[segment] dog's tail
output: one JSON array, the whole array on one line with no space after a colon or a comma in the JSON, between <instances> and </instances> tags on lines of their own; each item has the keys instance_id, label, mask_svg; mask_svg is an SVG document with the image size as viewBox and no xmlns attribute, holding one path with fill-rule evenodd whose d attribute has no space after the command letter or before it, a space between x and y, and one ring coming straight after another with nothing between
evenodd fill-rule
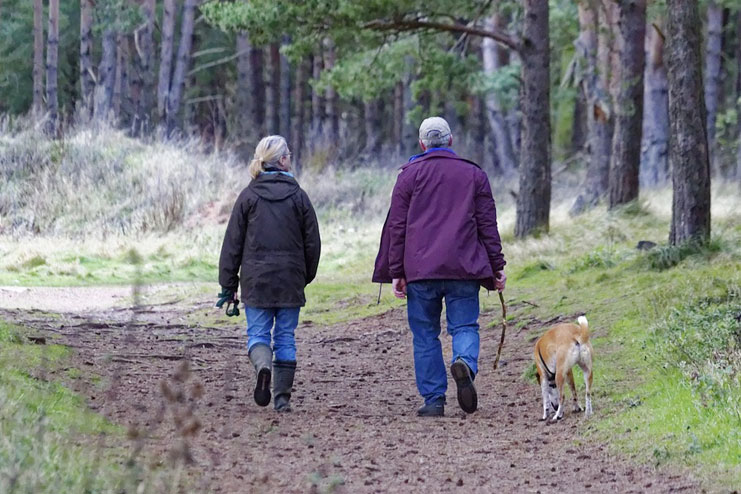
<instances>
[{"instance_id":1,"label":"dog's tail","mask_svg":"<svg viewBox=\"0 0 741 494\"><path fill-rule=\"evenodd\" d=\"M579 343L582 344L589 342L589 328L588 321L586 317L582 315L578 317L577 321L580 328L579 337Z\"/></svg>"}]
</instances>

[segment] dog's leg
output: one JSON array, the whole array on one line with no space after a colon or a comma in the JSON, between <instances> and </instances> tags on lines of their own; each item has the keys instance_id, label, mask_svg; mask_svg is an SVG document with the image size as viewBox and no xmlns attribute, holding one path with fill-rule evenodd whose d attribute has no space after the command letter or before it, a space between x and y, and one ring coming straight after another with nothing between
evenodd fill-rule
<instances>
[{"instance_id":1,"label":"dog's leg","mask_svg":"<svg viewBox=\"0 0 741 494\"><path fill-rule=\"evenodd\" d=\"M540 377L539 379L540 381L542 397L543 407L543 415L541 420L545 421L548 417L549 403L550 403L549 398L549 387L547 379Z\"/></svg>"},{"instance_id":2,"label":"dog's leg","mask_svg":"<svg viewBox=\"0 0 741 494\"><path fill-rule=\"evenodd\" d=\"M589 416L593 414L591 397L592 377L593 379L591 351L587 359L579 363L580 367L583 371L585 384L585 416Z\"/></svg>"},{"instance_id":3,"label":"dog's leg","mask_svg":"<svg viewBox=\"0 0 741 494\"><path fill-rule=\"evenodd\" d=\"M556 374L556 385L557 387L559 400L558 401L558 408L552 420L555 421L563 417L564 391L564 380L565 380L563 372L557 371Z\"/></svg>"},{"instance_id":4,"label":"dog's leg","mask_svg":"<svg viewBox=\"0 0 741 494\"><path fill-rule=\"evenodd\" d=\"M582 410L579 404L573 375L572 369L569 369L567 376L567 381L572 394L573 402L573 412L581 412Z\"/></svg>"}]
</instances>

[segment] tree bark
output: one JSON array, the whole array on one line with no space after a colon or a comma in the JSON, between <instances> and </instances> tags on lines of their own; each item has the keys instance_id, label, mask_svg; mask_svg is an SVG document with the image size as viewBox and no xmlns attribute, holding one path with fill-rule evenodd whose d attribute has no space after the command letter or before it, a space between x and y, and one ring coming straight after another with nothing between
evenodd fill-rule
<instances>
[{"instance_id":1,"label":"tree bark","mask_svg":"<svg viewBox=\"0 0 741 494\"><path fill-rule=\"evenodd\" d=\"M138 136L146 133L150 130L154 103L154 82L155 78L154 71L154 45L153 36L155 25L156 0L144 0L142 6L142 12L145 22L135 34L135 42L138 77L137 86L133 88L138 94L136 98L137 104L132 127L133 135Z\"/></svg>"},{"instance_id":2,"label":"tree bark","mask_svg":"<svg viewBox=\"0 0 741 494\"><path fill-rule=\"evenodd\" d=\"M705 69L704 94L707 113L707 120L706 124L711 164L714 163L715 147L715 133L716 119L722 91L721 70L722 33L723 29L723 8L714 1L709 1L707 9L707 33L705 47Z\"/></svg>"},{"instance_id":3,"label":"tree bark","mask_svg":"<svg viewBox=\"0 0 741 494\"><path fill-rule=\"evenodd\" d=\"M339 124L338 101L336 90L330 85L327 89L325 95L325 102L326 106L325 111L326 120L325 129L325 133L328 143L335 144L339 142ZM336 58L334 41L325 38L324 45L324 70L330 70L334 67Z\"/></svg>"},{"instance_id":4,"label":"tree bark","mask_svg":"<svg viewBox=\"0 0 741 494\"><path fill-rule=\"evenodd\" d=\"M308 70L308 60L302 59L296 66L294 86L294 92L293 103L294 109L292 121L291 140L291 147L293 155L293 165L296 172L300 172L302 164L303 153L305 145L304 135L305 119L306 81Z\"/></svg>"},{"instance_id":5,"label":"tree bark","mask_svg":"<svg viewBox=\"0 0 741 494\"><path fill-rule=\"evenodd\" d=\"M80 45L80 76L81 98L82 115L84 120L88 120L92 117L93 111L95 84L93 72L92 49L93 40L92 36L93 14L93 9L92 0L81 0Z\"/></svg>"},{"instance_id":6,"label":"tree bark","mask_svg":"<svg viewBox=\"0 0 741 494\"><path fill-rule=\"evenodd\" d=\"M708 241L710 234L710 166L708 150L706 111L703 101L703 90L700 21L697 2L693 0L667 0L667 64L668 68L670 127L670 148L669 155L672 171L673 192L672 219L669 239L671 244L677 245L690 240Z\"/></svg>"},{"instance_id":7,"label":"tree bark","mask_svg":"<svg viewBox=\"0 0 741 494\"><path fill-rule=\"evenodd\" d=\"M289 143L292 142L291 129L291 67L288 59L284 54L279 54L280 82L279 105L278 103L279 113L279 132ZM290 37L283 35L281 44L286 45L290 44Z\"/></svg>"},{"instance_id":8,"label":"tree bark","mask_svg":"<svg viewBox=\"0 0 741 494\"><path fill-rule=\"evenodd\" d=\"M311 106L312 110L311 125L311 131L312 143L322 135L322 126L325 118L324 107L324 99L320 91L314 86L312 90ZM313 57L312 68L312 78L315 82L319 80L323 67L323 60L321 48Z\"/></svg>"},{"instance_id":9,"label":"tree bark","mask_svg":"<svg viewBox=\"0 0 741 494\"><path fill-rule=\"evenodd\" d=\"M490 90L485 97L486 114L492 133L497 155L496 160L503 174L511 174L517 167L517 160L515 152L512 146L512 141L506 120L506 116L502 109L498 96ZM489 77L502 68L502 64L499 56L497 43L492 38L484 38L482 42L482 54L484 73ZM501 16L496 14L485 21L485 28L492 31L501 27Z\"/></svg>"},{"instance_id":10,"label":"tree bark","mask_svg":"<svg viewBox=\"0 0 741 494\"><path fill-rule=\"evenodd\" d=\"M251 78L251 69L250 58L251 48L248 35L245 31L238 33L236 40L237 62L236 113L237 138L241 143L253 137L255 133L253 117L253 95L250 84Z\"/></svg>"},{"instance_id":11,"label":"tree bark","mask_svg":"<svg viewBox=\"0 0 741 494\"><path fill-rule=\"evenodd\" d=\"M114 89L113 109L116 120L120 120L122 116L122 109L127 108L127 102L125 101L128 97L129 71L128 73L129 57L129 41L127 35L122 33L117 33L116 50L117 55L116 62L116 75Z\"/></svg>"},{"instance_id":12,"label":"tree bark","mask_svg":"<svg viewBox=\"0 0 741 494\"><path fill-rule=\"evenodd\" d=\"M542 231L547 232L549 227L549 216L551 193L551 168L550 87L549 19L548 2L540 0L524 0L524 15L521 52L522 60L522 143L520 167L519 192L517 198L515 236L521 238Z\"/></svg>"},{"instance_id":13,"label":"tree bark","mask_svg":"<svg viewBox=\"0 0 741 494\"><path fill-rule=\"evenodd\" d=\"M266 92L264 76L264 52L262 48L253 46L250 51L250 86L252 101L252 121L254 124L257 136L263 136L266 132Z\"/></svg>"},{"instance_id":14,"label":"tree bark","mask_svg":"<svg viewBox=\"0 0 741 494\"><path fill-rule=\"evenodd\" d=\"M270 43L268 50L269 56L268 83L266 87L266 111L267 133L272 135L280 133L280 86L281 72L280 55L279 51L280 45L277 43Z\"/></svg>"},{"instance_id":15,"label":"tree bark","mask_svg":"<svg viewBox=\"0 0 741 494\"><path fill-rule=\"evenodd\" d=\"M393 102L392 130L391 145L392 152L397 153L399 152L402 146L403 138L403 128L405 117L404 94L404 83L400 81L394 85Z\"/></svg>"},{"instance_id":16,"label":"tree bark","mask_svg":"<svg viewBox=\"0 0 741 494\"><path fill-rule=\"evenodd\" d=\"M642 186L655 186L665 183L668 177L668 138L669 132L668 109L668 93L666 69L664 65L664 41L661 34L654 27L649 27L646 38L647 51L648 57L646 63L644 89L643 142L642 146L640 180Z\"/></svg>"},{"instance_id":17,"label":"tree bark","mask_svg":"<svg viewBox=\"0 0 741 494\"><path fill-rule=\"evenodd\" d=\"M199 0L185 0L183 11L181 29L181 36L178 49L176 65L174 71L167 104L167 122L168 136L177 126L177 116L180 109L181 101L186 77L190 63L195 19L195 11Z\"/></svg>"},{"instance_id":18,"label":"tree bark","mask_svg":"<svg viewBox=\"0 0 741 494\"><path fill-rule=\"evenodd\" d=\"M587 136L587 105L585 92L582 88L578 88L574 104L572 129L570 147L570 155L576 155L582 152L586 144Z\"/></svg>"},{"instance_id":19,"label":"tree bark","mask_svg":"<svg viewBox=\"0 0 741 494\"><path fill-rule=\"evenodd\" d=\"M98 71L98 80L95 91L95 119L98 121L109 119L113 103L114 88L116 76L116 34L113 29L108 28L103 32L102 46L103 50Z\"/></svg>"},{"instance_id":20,"label":"tree bark","mask_svg":"<svg viewBox=\"0 0 741 494\"><path fill-rule=\"evenodd\" d=\"M59 23L59 0L49 0L49 15L47 45L46 74L46 92L48 121L47 126L47 130L51 135L56 135L58 128L58 72Z\"/></svg>"},{"instance_id":21,"label":"tree bark","mask_svg":"<svg viewBox=\"0 0 741 494\"><path fill-rule=\"evenodd\" d=\"M163 16L161 32L160 62L158 79L157 94L157 105L158 115L160 122L164 122L166 115L170 89L175 26L176 6L175 0L164 0L163 7Z\"/></svg>"},{"instance_id":22,"label":"tree bark","mask_svg":"<svg viewBox=\"0 0 741 494\"><path fill-rule=\"evenodd\" d=\"M44 91L44 40L43 17L44 13L43 4L43 0L34 0L34 48L33 71L33 105L32 105L34 116L39 117L44 111L43 93Z\"/></svg>"},{"instance_id":23,"label":"tree bark","mask_svg":"<svg viewBox=\"0 0 741 494\"><path fill-rule=\"evenodd\" d=\"M364 116L365 138L365 143L364 152L366 155L373 156L378 154L378 150L381 140L381 136L379 130L381 126L379 107L379 101L375 100L364 101Z\"/></svg>"},{"instance_id":24,"label":"tree bark","mask_svg":"<svg viewBox=\"0 0 741 494\"><path fill-rule=\"evenodd\" d=\"M618 0L619 15L619 28L618 45L621 70L615 103L615 125L613 137L609 181L609 207L613 208L637 199L639 191L639 178L643 109L643 78L645 61L644 46L645 42L646 0Z\"/></svg>"}]
</instances>

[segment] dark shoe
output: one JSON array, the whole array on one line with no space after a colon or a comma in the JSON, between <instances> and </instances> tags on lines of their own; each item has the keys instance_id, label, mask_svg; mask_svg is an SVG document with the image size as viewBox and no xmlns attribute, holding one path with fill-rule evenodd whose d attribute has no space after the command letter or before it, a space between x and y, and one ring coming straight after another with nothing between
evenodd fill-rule
<instances>
[{"instance_id":1,"label":"dark shoe","mask_svg":"<svg viewBox=\"0 0 741 494\"><path fill-rule=\"evenodd\" d=\"M457 390L457 397L460 408L467 413L474 413L477 409L477 394L473 382L473 376L467 364L461 359L457 359L451 366L451 374L456 382Z\"/></svg>"},{"instance_id":2,"label":"dark shoe","mask_svg":"<svg viewBox=\"0 0 741 494\"><path fill-rule=\"evenodd\" d=\"M279 412L287 412L291 411L290 402L292 387L294 380L296 365L296 361L275 361L273 365L275 374L274 385L274 409Z\"/></svg>"},{"instance_id":3,"label":"dark shoe","mask_svg":"<svg viewBox=\"0 0 741 494\"><path fill-rule=\"evenodd\" d=\"M272 370L272 351L270 347L264 344L256 344L251 349L249 353L249 357L255 368L256 374L256 383L254 391L254 399L256 404L260 406L266 406L270 403L271 397L270 389Z\"/></svg>"},{"instance_id":4,"label":"dark shoe","mask_svg":"<svg viewBox=\"0 0 741 494\"><path fill-rule=\"evenodd\" d=\"M444 400L440 400L425 405L418 409L417 415L421 417L440 417L444 416Z\"/></svg>"}]
</instances>

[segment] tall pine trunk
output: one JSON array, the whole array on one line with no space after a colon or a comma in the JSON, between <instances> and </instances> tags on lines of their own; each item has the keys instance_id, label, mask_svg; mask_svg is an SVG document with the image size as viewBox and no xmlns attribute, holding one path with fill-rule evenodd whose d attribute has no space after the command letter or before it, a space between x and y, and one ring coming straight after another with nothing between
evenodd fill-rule
<instances>
[{"instance_id":1,"label":"tall pine trunk","mask_svg":"<svg viewBox=\"0 0 741 494\"><path fill-rule=\"evenodd\" d=\"M58 128L58 111L59 107L58 100L58 58L59 36L59 0L49 0L49 15L47 45L46 72L46 90L48 121L47 124L47 130L51 135L56 135Z\"/></svg>"},{"instance_id":2,"label":"tall pine trunk","mask_svg":"<svg viewBox=\"0 0 741 494\"><path fill-rule=\"evenodd\" d=\"M304 154L305 140L304 132L305 122L306 82L309 65L307 59L302 59L296 65L294 86L293 103L294 108L292 121L291 140L291 147L293 155L293 161L294 169L299 172L302 165L302 159Z\"/></svg>"},{"instance_id":3,"label":"tall pine trunk","mask_svg":"<svg viewBox=\"0 0 741 494\"><path fill-rule=\"evenodd\" d=\"M710 167L708 149L706 110L703 104L703 92L700 19L696 0L667 0L667 63L669 88L670 136L670 157L673 187L672 220L669 240L671 244L677 245L692 239L707 241L710 235Z\"/></svg>"},{"instance_id":4,"label":"tall pine trunk","mask_svg":"<svg viewBox=\"0 0 741 494\"><path fill-rule=\"evenodd\" d=\"M664 41L662 35L654 27L650 27L646 37L647 53L648 57L646 63L644 87L643 139L641 161L640 181L642 185L655 186L664 183L668 177L668 135L669 137L667 73L664 63Z\"/></svg>"},{"instance_id":5,"label":"tall pine trunk","mask_svg":"<svg viewBox=\"0 0 741 494\"><path fill-rule=\"evenodd\" d=\"M291 67L288 58L284 55L280 53L280 83L279 102L278 106L279 110L279 132L289 143L292 141L291 130ZM290 44L290 37L283 35L281 45L286 45Z\"/></svg>"},{"instance_id":6,"label":"tall pine trunk","mask_svg":"<svg viewBox=\"0 0 741 494\"><path fill-rule=\"evenodd\" d=\"M132 124L132 134L138 136L146 133L150 130L154 104L155 77L154 72L154 44L153 37L155 22L156 0L144 0L142 6L142 14L144 18L144 24L135 34L136 63L138 75L137 86L133 89L137 91L135 115Z\"/></svg>"},{"instance_id":7,"label":"tall pine trunk","mask_svg":"<svg viewBox=\"0 0 741 494\"><path fill-rule=\"evenodd\" d=\"M281 74L280 55L279 51L280 45L276 42L269 44L268 50L269 56L268 83L266 87L266 111L267 133L272 135L280 133L280 82Z\"/></svg>"},{"instance_id":8,"label":"tall pine trunk","mask_svg":"<svg viewBox=\"0 0 741 494\"><path fill-rule=\"evenodd\" d=\"M338 101L337 91L330 84L325 93L325 112L326 122L324 126L325 135L329 144L336 145L339 140L339 124ZM336 55L334 42L327 38L324 42L324 70L332 70L335 64Z\"/></svg>"},{"instance_id":9,"label":"tall pine trunk","mask_svg":"<svg viewBox=\"0 0 741 494\"><path fill-rule=\"evenodd\" d=\"M113 109L116 120L120 122L125 111L127 114L130 109L129 92L129 40L127 35L123 33L118 33L116 43L117 47L116 72L116 77L114 87L114 92Z\"/></svg>"},{"instance_id":10,"label":"tall pine trunk","mask_svg":"<svg viewBox=\"0 0 741 494\"><path fill-rule=\"evenodd\" d=\"M643 109L643 80L645 56L644 52L646 15L646 0L619 0L617 4L619 11L619 28L618 45L621 70L614 107L615 113L615 125L613 137L609 179L609 207L613 208L637 199L639 192L639 178Z\"/></svg>"},{"instance_id":11,"label":"tall pine trunk","mask_svg":"<svg viewBox=\"0 0 741 494\"><path fill-rule=\"evenodd\" d=\"M549 19L548 2L541 0L524 0L524 15L521 52L522 56L522 142L520 166L519 191L517 196L515 236L521 238L540 231L548 232L551 191L551 139L550 116L550 84Z\"/></svg>"},{"instance_id":12,"label":"tall pine trunk","mask_svg":"<svg viewBox=\"0 0 741 494\"><path fill-rule=\"evenodd\" d=\"M99 121L108 119L112 110L114 91L116 76L116 32L110 27L103 32L102 47L103 49L98 71L98 80L95 91L95 119Z\"/></svg>"},{"instance_id":13,"label":"tall pine trunk","mask_svg":"<svg viewBox=\"0 0 741 494\"><path fill-rule=\"evenodd\" d=\"M403 129L405 117L404 94L404 84L401 80L394 85L393 102L392 131L391 144L392 152L397 153L400 151L403 140Z\"/></svg>"},{"instance_id":14,"label":"tall pine trunk","mask_svg":"<svg viewBox=\"0 0 741 494\"><path fill-rule=\"evenodd\" d=\"M33 70L33 112L37 118L44 112L43 94L44 90L44 38L43 17L44 13L43 4L43 0L34 0L34 5L33 9L34 17L34 47Z\"/></svg>"},{"instance_id":15,"label":"tall pine trunk","mask_svg":"<svg viewBox=\"0 0 741 494\"><path fill-rule=\"evenodd\" d=\"M82 115L84 120L88 120L92 117L93 111L95 84L93 70L92 50L93 46L92 30L93 22L93 9L92 0L81 0L80 45L80 79Z\"/></svg>"},{"instance_id":16,"label":"tall pine trunk","mask_svg":"<svg viewBox=\"0 0 741 494\"><path fill-rule=\"evenodd\" d=\"M251 68L250 59L251 48L247 32L238 32L236 40L237 61L236 112L236 137L239 142L252 141L256 135L252 113L253 96L250 85L251 78L250 73Z\"/></svg>"},{"instance_id":17,"label":"tall pine trunk","mask_svg":"<svg viewBox=\"0 0 741 494\"><path fill-rule=\"evenodd\" d=\"M175 21L176 13L176 4L175 0L164 0L163 9L163 16L161 32L160 62L158 79L157 94L157 104L158 116L161 123L165 121L170 88L174 40Z\"/></svg>"},{"instance_id":18,"label":"tall pine trunk","mask_svg":"<svg viewBox=\"0 0 741 494\"><path fill-rule=\"evenodd\" d=\"M492 132L497 155L496 160L502 173L510 175L517 167L517 159L504 112L500 103L499 98L494 92L490 91L485 96L486 115ZM503 67L497 44L492 38L484 38L482 42L482 55L484 72L487 76L491 76ZM501 16L495 13L492 18L487 19L484 28L491 31L502 28Z\"/></svg>"},{"instance_id":19,"label":"tall pine trunk","mask_svg":"<svg viewBox=\"0 0 741 494\"><path fill-rule=\"evenodd\" d=\"M252 46L250 52L250 87L252 98L252 121L255 127L256 135L261 136L266 133L266 92L264 74L264 67L265 63L264 56L264 49Z\"/></svg>"},{"instance_id":20,"label":"tall pine trunk","mask_svg":"<svg viewBox=\"0 0 741 494\"><path fill-rule=\"evenodd\" d=\"M316 85L312 85L311 110L312 108L311 127L311 135L312 149L315 149L317 140L322 134L322 126L324 122L325 115L324 110L324 99L320 90L317 89ZM323 68L323 60L321 48L314 54L312 62L312 78L315 83L320 79Z\"/></svg>"},{"instance_id":21,"label":"tall pine trunk","mask_svg":"<svg viewBox=\"0 0 741 494\"><path fill-rule=\"evenodd\" d=\"M182 96L185 84L185 80L190 62L195 20L195 11L199 0L185 0L182 17L181 32L181 36L177 56L176 65L173 74L167 105L167 124L168 136L177 126L177 119L181 104Z\"/></svg>"},{"instance_id":22,"label":"tall pine trunk","mask_svg":"<svg viewBox=\"0 0 741 494\"><path fill-rule=\"evenodd\" d=\"M370 156L377 155L381 139L380 133L381 125L379 106L379 101L376 99L364 101L364 115L365 137L365 142L364 153ZM394 121L391 126L395 125Z\"/></svg>"},{"instance_id":23,"label":"tall pine trunk","mask_svg":"<svg viewBox=\"0 0 741 494\"><path fill-rule=\"evenodd\" d=\"M721 101L722 84L721 75L723 16L723 8L715 1L709 1L707 8L707 33L705 47L705 67L704 94L707 113L706 124L711 164L715 165L715 131L718 108Z\"/></svg>"}]
</instances>

